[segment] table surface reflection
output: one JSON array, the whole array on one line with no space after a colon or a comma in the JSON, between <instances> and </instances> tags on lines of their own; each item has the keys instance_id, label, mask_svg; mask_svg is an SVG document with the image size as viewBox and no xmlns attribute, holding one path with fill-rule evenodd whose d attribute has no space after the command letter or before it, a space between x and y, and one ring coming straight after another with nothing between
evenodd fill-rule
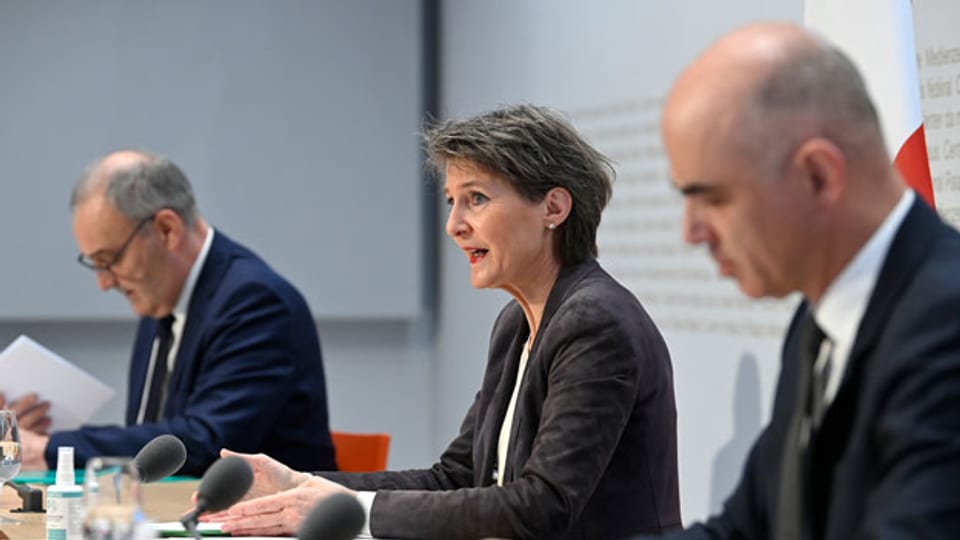
<instances>
[{"instance_id":1,"label":"table surface reflection","mask_svg":"<svg viewBox=\"0 0 960 540\"><path fill-rule=\"evenodd\" d=\"M152 521L159 522L176 520L192 507L190 496L197 489L198 481L179 481L143 485L143 500L145 513ZM29 513L13 513L11 509L20 507L20 500L12 488L4 486L0 498L0 515L6 518L20 520L21 524L0 524L0 539L21 540L46 540L46 529L45 514Z\"/></svg>"}]
</instances>

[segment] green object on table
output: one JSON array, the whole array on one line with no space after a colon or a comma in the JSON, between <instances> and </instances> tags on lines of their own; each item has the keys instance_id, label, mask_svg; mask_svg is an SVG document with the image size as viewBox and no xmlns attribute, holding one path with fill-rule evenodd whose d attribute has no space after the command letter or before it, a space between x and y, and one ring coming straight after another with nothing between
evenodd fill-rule
<instances>
[{"instance_id":1,"label":"green object on table","mask_svg":"<svg viewBox=\"0 0 960 540\"><path fill-rule=\"evenodd\" d=\"M183 530L158 530L157 533L159 537L194 537L190 532ZM203 537L227 537L231 536L230 533L220 531L208 530L198 530L199 535Z\"/></svg>"},{"instance_id":2,"label":"green object on table","mask_svg":"<svg viewBox=\"0 0 960 540\"><path fill-rule=\"evenodd\" d=\"M18 484L28 484L51 485L55 483L56 471L28 471L22 472L15 477L12 481ZM172 482L196 480L196 478L187 476L170 476L157 482ZM84 470L77 470L75 474L77 484L82 484L84 480Z\"/></svg>"},{"instance_id":3,"label":"green object on table","mask_svg":"<svg viewBox=\"0 0 960 540\"><path fill-rule=\"evenodd\" d=\"M184 528L180 522L163 522L159 523L154 523L151 525L158 537L192 537L193 535ZM196 526L197 533L201 536L224 537L232 535L226 532L221 532L219 524L203 523L198 523Z\"/></svg>"}]
</instances>

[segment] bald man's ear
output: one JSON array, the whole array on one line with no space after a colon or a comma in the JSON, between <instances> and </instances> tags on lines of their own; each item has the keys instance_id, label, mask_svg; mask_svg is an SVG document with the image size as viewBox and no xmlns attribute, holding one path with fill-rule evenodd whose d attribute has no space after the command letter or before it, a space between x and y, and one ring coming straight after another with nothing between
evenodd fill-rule
<instances>
[{"instance_id":1,"label":"bald man's ear","mask_svg":"<svg viewBox=\"0 0 960 540\"><path fill-rule=\"evenodd\" d=\"M546 211L546 218L548 222L558 226L564 222L568 216L572 208L572 197L567 189L560 187L554 187L547 192L544 198L544 203Z\"/></svg>"},{"instance_id":2,"label":"bald man's ear","mask_svg":"<svg viewBox=\"0 0 960 540\"><path fill-rule=\"evenodd\" d=\"M177 213L170 209L166 208L158 211L155 216L154 222L154 226L160 240L166 247L172 249L178 247L183 240L186 230L185 224Z\"/></svg>"},{"instance_id":3,"label":"bald man's ear","mask_svg":"<svg viewBox=\"0 0 960 540\"><path fill-rule=\"evenodd\" d=\"M823 138L812 138L802 143L794 154L794 165L802 172L803 176L816 200L823 204L831 205L837 202L847 188L847 165L845 157L839 148L832 142Z\"/></svg>"}]
</instances>

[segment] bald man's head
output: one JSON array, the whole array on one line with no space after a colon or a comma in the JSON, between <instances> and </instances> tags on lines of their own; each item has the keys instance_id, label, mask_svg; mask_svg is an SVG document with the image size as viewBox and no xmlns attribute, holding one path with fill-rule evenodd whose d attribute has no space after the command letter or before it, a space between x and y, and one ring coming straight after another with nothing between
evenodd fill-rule
<instances>
[{"instance_id":1,"label":"bald man's head","mask_svg":"<svg viewBox=\"0 0 960 540\"><path fill-rule=\"evenodd\" d=\"M722 274L734 277L749 296L783 296L797 290L814 300L896 202L903 185L893 171L885 149L877 115L858 70L839 50L801 28L784 22L748 25L718 40L681 73L665 102L661 129L675 185L685 195L684 234L689 243L707 245Z\"/></svg>"},{"instance_id":2,"label":"bald man's head","mask_svg":"<svg viewBox=\"0 0 960 540\"><path fill-rule=\"evenodd\" d=\"M798 142L809 137L820 136L831 140L852 160L869 159L888 162L877 115L859 71L842 52L802 28L786 23L764 23L746 26L720 39L695 60L679 77L669 95L664 108L664 136L676 130L691 135L703 145L713 144L719 151L757 160L766 167L777 167Z\"/></svg>"},{"instance_id":3,"label":"bald man's head","mask_svg":"<svg viewBox=\"0 0 960 540\"><path fill-rule=\"evenodd\" d=\"M879 120L860 73L847 56L828 43L797 26L785 23L764 23L746 26L721 38L692 63L679 77L669 95L664 110L664 131L681 130L707 144L711 139L721 142L717 150L755 160L766 167L779 167L791 149L800 141L814 136L825 137L838 146L849 160L873 160L888 163Z\"/></svg>"},{"instance_id":4,"label":"bald man's head","mask_svg":"<svg viewBox=\"0 0 960 540\"><path fill-rule=\"evenodd\" d=\"M191 184L180 168L167 158L141 150L126 149L113 152L92 163L77 182L71 194L70 205L72 210L85 201L93 197L104 197L108 203L130 220L139 221L163 208L172 209L189 226L199 217Z\"/></svg>"}]
</instances>

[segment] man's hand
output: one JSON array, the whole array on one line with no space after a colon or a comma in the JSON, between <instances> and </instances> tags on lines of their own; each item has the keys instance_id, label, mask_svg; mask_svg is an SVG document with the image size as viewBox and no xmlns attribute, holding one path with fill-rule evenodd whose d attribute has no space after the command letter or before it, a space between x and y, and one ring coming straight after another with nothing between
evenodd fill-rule
<instances>
[{"instance_id":1,"label":"man's hand","mask_svg":"<svg viewBox=\"0 0 960 540\"><path fill-rule=\"evenodd\" d=\"M31 431L20 429L22 456L22 464L21 466L23 470L47 470L47 464L44 457L44 453L50 438L46 435L38 434Z\"/></svg>"},{"instance_id":2,"label":"man's hand","mask_svg":"<svg viewBox=\"0 0 960 540\"><path fill-rule=\"evenodd\" d=\"M50 405L49 401L41 401L36 393L27 394L14 401L8 403L4 395L0 392L0 409L11 409L16 413L18 425L21 430L29 430L39 434L46 435L51 423L51 419L48 415Z\"/></svg>"}]
</instances>

